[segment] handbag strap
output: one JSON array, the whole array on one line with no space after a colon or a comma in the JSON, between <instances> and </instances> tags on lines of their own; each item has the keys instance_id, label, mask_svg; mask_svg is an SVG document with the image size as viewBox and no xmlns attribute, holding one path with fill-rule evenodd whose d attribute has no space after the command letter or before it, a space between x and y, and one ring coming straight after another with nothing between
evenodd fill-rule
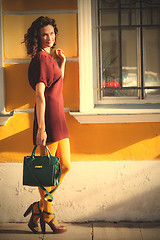
<instances>
[{"instance_id":1,"label":"handbag strap","mask_svg":"<svg viewBox=\"0 0 160 240\"><path fill-rule=\"evenodd\" d=\"M27 158L26 160L27 164L29 169L31 173L31 174L35 180L38 186L44 191L45 191L46 195L45 193L44 199L49 202L52 202L53 200L53 196L50 194L52 193L58 188L59 184L59 181L58 184L54 189L49 192L44 188L45 187L41 185L41 184L33 172L29 164ZM49 199L47 198L49 195L50 198Z\"/></svg>"},{"instance_id":2,"label":"handbag strap","mask_svg":"<svg viewBox=\"0 0 160 240\"><path fill-rule=\"evenodd\" d=\"M49 192L42 186L43 187L42 189L47 193L44 195L44 198L46 201L52 202L53 201L53 196L51 195L58 188L59 184L53 189ZM46 198L49 196L51 199ZM41 187L41 186L40 186ZM45 189L45 190L44 190ZM52 199L52 200L51 200Z\"/></svg>"},{"instance_id":3,"label":"handbag strap","mask_svg":"<svg viewBox=\"0 0 160 240\"><path fill-rule=\"evenodd\" d=\"M51 153L48 147L46 146L48 145L45 145L47 156L49 159L51 157ZM35 157L37 145L35 145L32 152L31 157Z\"/></svg>"}]
</instances>

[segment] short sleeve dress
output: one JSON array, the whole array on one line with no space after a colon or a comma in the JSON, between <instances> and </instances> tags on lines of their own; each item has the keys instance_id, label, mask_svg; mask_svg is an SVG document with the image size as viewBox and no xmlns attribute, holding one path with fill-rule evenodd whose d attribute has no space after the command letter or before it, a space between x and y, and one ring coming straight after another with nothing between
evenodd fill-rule
<instances>
[{"instance_id":1,"label":"short sleeve dress","mask_svg":"<svg viewBox=\"0 0 160 240\"><path fill-rule=\"evenodd\" d=\"M35 91L36 84L42 81L45 85L45 101L46 105L45 112L45 121L47 136L47 142L56 142L65 138L69 138L69 132L67 126L64 110L64 105L62 92L63 86L63 82L61 69L60 69L56 60L52 58L50 54L44 51L40 51L31 61L28 70L28 79L31 86ZM34 115L33 134L33 144L36 145L36 137L38 128L36 112L36 104L35 107Z\"/></svg>"}]
</instances>

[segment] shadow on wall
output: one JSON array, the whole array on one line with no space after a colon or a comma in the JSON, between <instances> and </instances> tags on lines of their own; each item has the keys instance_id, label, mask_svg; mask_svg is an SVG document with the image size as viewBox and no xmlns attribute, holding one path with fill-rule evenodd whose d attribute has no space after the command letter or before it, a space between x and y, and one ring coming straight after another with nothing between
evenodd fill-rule
<instances>
[{"instance_id":1,"label":"shadow on wall","mask_svg":"<svg viewBox=\"0 0 160 240\"><path fill-rule=\"evenodd\" d=\"M160 186L151 191L143 193L136 194L129 199L125 200L115 201L118 203L107 203L107 199L102 205L99 210L98 210L93 214L89 214L88 219L96 221L97 219L97 222L100 215L102 220L113 221L160 221ZM117 195L113 196L114 199L118 198L118 192ZM108 195L109 193L111 191L108 191ZM123 193L126 194L127 197L127 193Z\"/></svg>"},{"instance_id":2,"label":"shadow on wall","mask_svg":"<svg viewBox=\"0 0 160 240\"><path fill-rule=\"evenodd\" d=\"M28 152L28 151L30 152L33 147L32 140L32 129L25 129L27 130L22 131L4 139L0 141L0 150L1 154L3 152Z\"/></svg>"},{"instance_id":3,"label":"shadow on wall","mask_svg":"<svg viewBox=\"0 0 160 240\"><path fill-rule=\"evenodd\" d=\"M20 163L23 159L24 153L29 153L30 155L32 148L33 150L32 132L33 118L33 113L27 114L29 113L21 113L19 114L15 113L5 126L1 126L0 129L0 136L2 140L0 140L0 148L1 162L6 161L12 162L13 161L20 161Z\"/></svg>"},{"instance_id":4,"label":"shadow on wall","mask_svg":"<svg viewBox=\"0 0 160 240\"><path fill-rule=\"evenodd\" d=\"M57 204L55 211L58 213L59 206L58 204L60 200L62 208L61 210L68 208L68 210L71 214L68 218L72 217L72 211L78 211L78 221L128 221L160 221L160 190L159 177L160 165L158 161L143 162L141 161L137 162L122 161L116 162L110 161L112 162L94 163L84 163L86 171L81 172L82 168L81 163L73 164L73 171L69 174L65 183L62 183L63 199L61 198L60 191L56 191L55 200ZM71 192L68 197L67 192ZM79 179L83 179L80 182Z\"/></svg>"}]
</instances>

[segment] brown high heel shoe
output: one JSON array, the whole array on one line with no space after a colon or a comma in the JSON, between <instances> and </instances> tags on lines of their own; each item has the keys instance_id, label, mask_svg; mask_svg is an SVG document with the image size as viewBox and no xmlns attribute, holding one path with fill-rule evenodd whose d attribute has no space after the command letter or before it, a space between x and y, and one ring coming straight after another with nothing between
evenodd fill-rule
<instances>
[{"instance_id":1,"label":"brown high heel shoe","mask_svg":"<svg viewBox=\"0 0 160 240\"><path fill-rule=\"evenodd\" d=\"M45 224L47 223L49 225L53 232L53 234L57 234L66 232L67 230L68 229L64 226L60 225L57 226L53 223L55 219L55 215L54 213L50 213L45 211L42 212L49 215L53 215L53 219L48 223L44 220L44 217L41 217L40 219L40 223L43 235L44 233L45 235Z\"/></svg>"},{"instance_id":2,"label":"brown high heel shoe","mask_svg":"<svg viewBox=\"0 0 160 240\"><path fill-rule=\"evenodd\" d=\"M39 206L39 202L34 202L34 203L30 205L24 214L24 217L28 216L30 213L31 211L32 213L32 214L28 223L28 227L30 228L33 233L38 233L39 227L38 229L38 224L33 221L34 216L39 216L41 218L42 213ZM39 213L34 213L33 211L33 207L36 205L34 204L38 204L38 207Z\"/></svg>"}]
</instances>

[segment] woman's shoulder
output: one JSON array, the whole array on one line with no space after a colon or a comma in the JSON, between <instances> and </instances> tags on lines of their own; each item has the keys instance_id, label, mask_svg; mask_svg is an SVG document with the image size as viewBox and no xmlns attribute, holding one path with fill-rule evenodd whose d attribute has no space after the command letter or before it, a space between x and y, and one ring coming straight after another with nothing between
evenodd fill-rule
<instances>
[{"instance_id":1,"label":"woman's shoulder","mask_svg":"<svg viewBox=\"0 0 160 240\"><path fill-rule=\"evenodd\" d=\"M47 53L49 52L44 51L40 51L38 52L36 57L38 58L36 59L43 60L44 59L52 61L53 59L51 55L52 54Z\"/></svg>"},{"instance_id":2,"label":"woman's shoulder","mask_svg":"<svg viewBox=\"0 0 160 240\"><path fill-rule=\"evenodd\" d=\"M42 60L47 58L47 54L43 51L39 51L32 59L32 61L42 61L40 60L44 61Z\"/></svg>"},{"instance_id":3,"label":"woman's shoulder","mask_svg":"<svg viewBox=\"0 0 160 240\"><path fill-rule=\"evenodd\" d=\"M52 57L51 57L49 53L43 51L39 51L31 60L30 65L40 64L41 65L47 65L45 64L49 65L54 63L52 62L54 62Z\"/></svg>"}]
</instances>

